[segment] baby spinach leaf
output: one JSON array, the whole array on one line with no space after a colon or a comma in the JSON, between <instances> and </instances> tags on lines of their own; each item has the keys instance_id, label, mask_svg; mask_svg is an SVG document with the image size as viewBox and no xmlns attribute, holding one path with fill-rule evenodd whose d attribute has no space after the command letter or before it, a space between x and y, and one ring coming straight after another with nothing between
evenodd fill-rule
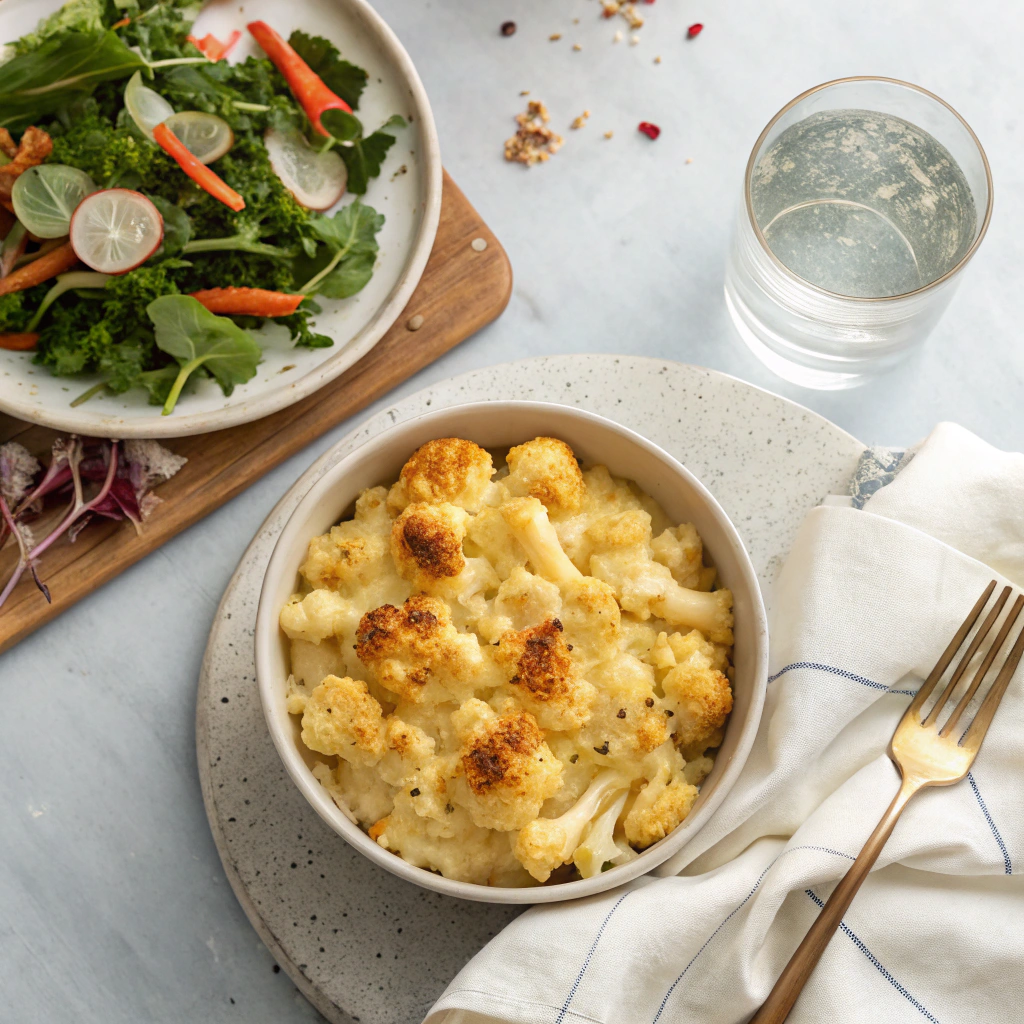
<instances>
[{"instance_id":1,"label":"baby spinach leaf","mask_svg":"<svg viewBox=\"0 0 1024 1024\"><path fill-rule=\"evenodd\" d=\"M172 412L182 388L190 376L201 367L209 372L218 382L226 395L230 395L236 384L244 383L254 377L263 352L248 332L239 327L231 320L211 313L194 298L184 295L164 295L148 304L147 313L154 326L156 345L178 361L180 369L165 400L163 414L168 415Z\"/></svg>"},{"instance_id":2,"label":"baby spinach leaf","mask_svg":"<svg viewBox=\"0 0 1024 1024\"><path fill-rule=\"evenodd\" d=\"M342 144L337 149L348 169L348 191L358 195L365 194L370 179L378 176L387 153L396 140L386 129L405 127L407 122L399 115L393 115L377 131L366 137L351 137L353 123L360 124L354 116L338 110L330 110L321 115L321 124ZM335 135L336 130L343 134Z\"/></svg>"},{"instance_id":3,"label":"baby spinach leaf","mask_svg":"<svg viewBox=\"0 0 1024 1024\"><path fill-rule=\"evenodd\" d=\"M331 42L321 36L311 36L297 29L289 38L289 43L303 59L334 93L342 98L354 109L358 108L359 100L369 78L366 71L341 58L339 51Z\"/></svg>"},{"instance_id":4,"label":"baby spinach leaf","mask_svg":"<svg viewBox=\"0 0 1024 1024\"><path fill-rule=\"evenodd\" d=\"M326 244L328 252L332 254L328 261L299 291L308 294L321 294L331 298L346 298L359 292L370 279L379 247L375 237L385 222L385 217L357 199L352 203L337 212L331 217L321 216L311 218L310 225L316 237Z\"/></svg>"},{"instance_id":5,"label":"baby spinach leaf","mask_svg":"<svg viewBox=\"0 0 1024 1024\"><path fill-rule=\"evenodd\" d=\"M130 76L134 71L148 66L143 58L129 49L114 31L98 32L67 31L50 37L34 50L15 57L0 66L0 126L20 129L54 112L72 100L91 93L97 84Z\"/></svg>"}]
</instances>

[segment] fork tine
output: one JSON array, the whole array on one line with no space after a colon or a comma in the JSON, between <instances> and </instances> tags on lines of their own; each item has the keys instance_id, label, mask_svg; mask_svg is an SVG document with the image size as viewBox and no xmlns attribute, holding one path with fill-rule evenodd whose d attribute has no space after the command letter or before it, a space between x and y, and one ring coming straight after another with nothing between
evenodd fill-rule
<instances>
[{"instance_id":1,"label":"fork tine","mask_svg":"<svg viewBox=\"0 0 1024 1024\"><path fill-rule=\"evenodd\" d=\"M1024 606L1024 595L1019 595L1007 616L996 638L993 642L984 660L978 670L970 686L940 731L940 736L945 737L954 729L964 711L976 693L1021 611Z\"/></svg>"},{"instance_id":2,"label":"fork tine","mask_svg":"<svg viewBox=\"0 0 1024 1024\"><path fill-rule=\"evenodd\" d=\"M922 724L927 727L934 724L966 671L970 662L982 644L1002 610L1011 592L1011 587L1007 586L1003 590L975 635L942 693Z\"/></svg>"},{"instance_id":3,"label":"fork tine","mask_svg":"<svg viewBox=\"0 0 1024 1024\"><path fill-rule=\"evenodd\" d=\"M913 715L918 713L939 680L952 661L964 640L976 622L996 586L996 581L992 580L983 593L947 647L906 711L905 717L909 719Z\"/></svg>"},{"instance_id":4,"label":"fork tine","mask_svg":"<svg viewBox=\"0 0 1024 1024\"><path fill-rule=\"evenodd\" d=\"M999 704L1013 676L1024 653L1024 628L1023 626L1003 666L964 737L961 746L971 750L976 754L980 747L995 714Z\"/></svg>"}]
</instances>

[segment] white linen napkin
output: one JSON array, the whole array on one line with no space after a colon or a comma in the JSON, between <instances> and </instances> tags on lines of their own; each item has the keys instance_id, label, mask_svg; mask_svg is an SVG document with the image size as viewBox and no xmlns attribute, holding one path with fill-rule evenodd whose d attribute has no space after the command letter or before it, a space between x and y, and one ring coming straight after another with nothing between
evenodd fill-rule
<instances>
[{"instance_id":1,"label":"white linen napkin","mask_svg":"<svg viewBox=\"0 0 1024 1024\"><path fill-rule=\"evenodd\" d=\"M776 585L771 616L771 672L762 722L751 755L737 784L708 824L658 875L591 899L533 908L508 926L460 972L427 1017L427 1024L571 1024L647 1024L744 1022L760 1005L836 882L845 872L898 789L898 772L883 751L908 702L989 580L1024 582L1024 455L1000 453L960 427L938 426L894 480L857 508L820 507L809 513ZM1024 1020L1024 881L1024 791L1024 668L1014 678L970 775L955 787L927 790L911 802L789 1018L793 1023L1007 1022Z\"/></svg>"}]
</instances>

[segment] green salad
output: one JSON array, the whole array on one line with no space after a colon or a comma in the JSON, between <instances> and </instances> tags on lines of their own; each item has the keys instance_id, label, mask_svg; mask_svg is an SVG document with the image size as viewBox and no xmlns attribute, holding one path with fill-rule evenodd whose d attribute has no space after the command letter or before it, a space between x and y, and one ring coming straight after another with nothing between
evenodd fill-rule
<instances>
[{"instance_id":1,"label":"green salad","mask_svg":"<svg viewBox=\"0 0 1024 1024\"><path fill-rule=\"evenodd\" d=\"M286 41L263 21L245 27L267 55L231 64L223 58L242 32L226 41L189 34L197 9L178 0L73 0L10 47L0 77L0 348L23 350L58 377L99 374L102 381L74 400L141 387L168 414L199 377L214 377L226 394L254 376L262 354L256 329L270 319L287 326L296 347L330 347L331 339L315 331L316 296L343 300L361 291L373 274L384 217L362 200L404 122L400 116L367 133L355 113L368 79L365 71L346 61L330 41L295 30ZM346 190L354 200L328 215Z\"/></svg>"}]
</instances>

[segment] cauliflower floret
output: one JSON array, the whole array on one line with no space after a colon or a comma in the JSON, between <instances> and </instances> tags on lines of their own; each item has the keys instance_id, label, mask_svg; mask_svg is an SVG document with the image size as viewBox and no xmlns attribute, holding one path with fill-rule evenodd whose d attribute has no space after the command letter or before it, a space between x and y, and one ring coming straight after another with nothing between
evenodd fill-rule
<instances>
[{"instance_id":1,"label":"cauliflower floret","mask_svg":"<svg viewBox=\"0 0 1024 1024\"><path fill-rule=\"evenodd\" d=\"M482 700L470 699L453 716L453 723L461 743L459 769L453 788L453 802L467 808L473 822L480 827L506 831L520 828L538 815L542 804L560 788L562 766L548 747L533 715L508 708L500 716Z\"/></svg>"},{"instance_id":2,"label":"cauliflower floret","mask_svg":"<svg viewBox=\"0 0 1024 1024\"><path fill-rule=\"evenodd\" d=\"M306 559L299 571L314 589L329 589L352 597L361 589L379 582L382 576L394 576L389 559L389 539L391 524L385 505L386 490L381 486L362 491L357 501L354 518L332 527L329 533L313 538L310 542Z\"/></svg>"},{"instance_id":3,"label":"cauliflower floret","mask_svg":"<svg viewBox=\"0 0 1024 1024\"><path fill-rule=\"evenodd\" d=\"M545 817L556 817L568 810L584 793L595 776L602 769L586 756L586 750L580 750L577 734L551 732L546 735L546 740L554 755L563 765L562 777L564 785L557 793L546 801L541 810L541 815Z\"/></svg>"},{"instance_id":4,"label":"cauliflower floret","mask_svg":"<svg viewBox=\"0 0 1024 1024\"><path fill-rule=\"evenodd\" d=\"M562 600L559 618L563 625L567 641L571 643L585 673L591 665L615 656L622 639L622 617L614 592L607 584L592 577L582 576L577 579L563 583L560 589Z\"/></svg>"},{"instance_id":5,"label":"cauliflower floret","mask_svg":"<svg viewBox=\"0 0 1024 1024\"><path fill-rule=\"evenodd\" d=\"M493 643L510 630L520 630L535 626L545 621L558 617L561 607L561 596L558 586L530 573L523 568L517 566L499 587L495 596L490 614L481 616L476 623L476 628L487 642Z\"/></svg>"},{"instance_id":6,"label":"cauliflower floret","mask_svg":"<svg viewBox=\"0 0 1024 1024\"><path fill-rule=\"evenodd\" d=\"M550 619L537 626L517 632L509 631L502 636L494 659L503 669L510 689L518 702L534 715L542 728L553 730L576 730L588 720L596 693L593 686L582 678L570 654L571 646L566 643L561 622L557 619Z\"/></svg>"},{"instance_id":7,"label":"cauliflower floret","mask_svg":"<svg viewBox=\"0 0 1024 1024\"><path fill-rule=\"evenodd\" d=\"M732 644L732 595L730 591L701 592L684 588L677 583L668 567L652 559L650 549L650 515L642 510L633 510L601 518L587 529L585 537L591 548L589 564L592 575L607 582L613 589L623 609L642 619L655 615L673 624L697 629L716 642Z\"/></svg>"},{"instance_id":8,"label":"cauliflower floret","mask_svg":"<svg viewBox=\"0 0 1024 1024\"><path fill-rule=\"evenodd\" d=\"M703 548L702 541L695 527L691 524L681 524L676 527L670 527L651 540L651 552L654 559L669 568L676 581L684 588L705 591L710 590L716 575L714 569L703 565Z\"/></svg>"},{"instance_id":9,"label":"cauliflower floret","mask_svg":"<svg viewBox=\"0 0 1024 1024\"><path fill-rule=\"evenodd\" d=\"M513 496L537 498L544 504L550 514L557 517L574 514L580 510L584 493L584 478L571 447L563 441L547 437L538 437L533 440L512 448L507 455L509 474L504 482Z\"/></svg>"},{"instance_id":10,"label":"cauliflower floret","mask_svg":"<svg viewBox=\"0 0 1024 1024\"><path fill-rule=\"evenodd\" d=\"M621 653L613 659L600 665L592 671L591 677L598 692L590 718L579 734L579 744L587 753L587 757L601 764L614 766L634 778L638 773L641 759L669 739L668 716L654 689L654 672L650 667L631 655Z\"/></svg>"},{"instance_id":11,"label":"cauliflower floret","mask_svg":"<svg viewBox=\"0 0 1024 1024\"><path fill-rule=\"evenodd\" d=\"M555 529L549 521L544 505L535 497L512 499L501 506L501 513L512 532L526 552L535 572L557 584L578 579L583 576L563 551Z\"/></svg>"},{"instance_id":12,"label":"cauliflower floret","mask_svg":"<svg viewBox=\"0 0 1024 1024\"><path fill-rule=\"evenodd\" d=\"M471 695L477 687L498 683L493 666L485 656L475 635L460 633L453 624L449 607L443 600L427 595L413 595L399 608L386 604L365 614L360 621L356 634L356 655L363 664L371 668L378 682L404 700L416 703L435 703Z\"/></svg>"},{"instance_id":13,"label":"cauliflower floret","mask_svg":"<svg viewBox=\"0 0 1024 1024\"><path fill-rule=\"evenodd\" d=\"M648 782L639 792L625 820L625 833L629 843L642 851L665 837L687 817L698 795L697 788L685 780L683 759L671 743L667 743L645 758L644 772Z\"/></svg>"},{"instance_id":14,"label":"cauliflower floret","mask_svg":"<svg viewBox=\"0 0 1024 1024\"><path fill-rule=\"evenodd\" d=\"M584 472L585 491L583 505L583 511L591 516L596 516L633 509L642 508L642 503L636 492L630 488L626 480L612 476L606 466L598 465Z\"/></svg>"},{"instance_id":15,"label":"cauliflower floret","mask_svg":"<svg viewBox=\"0 0 1024 1024\"><path fill-rule=\"evenodd\" d=\"M464 509L446 502L431 504L417 502L407 506L394 522L391 532L391 553L399 573L418 590L431 592L439 581L458 576L464 570L466 562L462 547L469 515Z\"/></svg>"},{"instance_id":16,"label":"cauliflower floret","mask_svg":"<svg viewBox=\"0 0 1024 1024\"><path fill-rule=\"evenodd\" d=\"M388 508L397 513L413 502L449 502L472 512L478 511L486 505L495 491L490 482L494 472L491 455L473 442L457 438L442 438L426 442L412 456L403 467L398 481L392 487L387 498Z\"/></svg>"},{"instance_id":17,"label":"cauliflower floret","mask_svg":"<svg viewBox=\"0 0 1024 1024\"><path fill-rule=\"evenodd\" d=\"M517 859L538 882L545 882L556 867L571 860L587 826L609 802L628 789L628 780L615 770L604 770L596 776L586 791L572 807L558 818L536 818L525 825L516 838L514 852Z\"/></svg>"},{"instance_id":18,"label":"cauliflower floret","mask_svg":"<svg viewBox=\"0 0 1024 1024\"><path fill-rule=\"evenodd\" d=\"M352 631L358 621L358 610L350 601L330 590L315 590L304 596L294 594L280 612L279 621L281 627L290 640L300 639L317 645L329 637L344 636Z\"/></svg>"},{"instance_id":19,"label":"cauliflower floret","mask_svg":"<svg viewBox=\"0 0 1024 1024\"><path fill-rule=\"evenodd\" d=\"M394 806L390 787L382 780L373 767L339 760L335 770L323 762L318 762L313 766L312 773L328 792L339 809L358 824L367 826L389 814Z\"/></svg>"},{"instance_id":20,"label":"cauliflower floret","mask_svg":"<svg viewBox=\"0 0 1024 1024\"><path fill-rule=\"evenodd\" d=\"M716 746L721 740L721 730L734 702L728 677L716 665L722 664L719 649L705 640L698 631L694 630L684 636L676 633L669 642L676 664L665 676L662 682L666 705L675 712L674 731L676 742L688 759L700 755L710 746Z\"/></svg>"},{"instance_id":21,"label":"cauliflower floret","mask_svg":"<svg viewBox=\"0 0 1024 1024\"><path fill-rule=\"evenodd\" d=\"M381 706L369 693L365 682L331 675L322 681L312 692L303 711L301 738L306 747L320 753L337 756L355 763L371 765L379 761L385 751L385 731Z\"/></svg>"},{"instance_id":22,"label":"cauliflower floret","mask_svg":"<svg viewBox=\"0 0 1024 1024\"><path fill-rule=\"evenodd\" d=\"M484 557L491 564L501 581L505 581L516 568L525 566L527 559L526 552L516 538L498 508L485 508L472 518L467 525L466 540L464 547L466 554Z\"/></svg>"},{"instance_id":23,"label":"cauliflower floret","mask_svg":"<svg viewBox=\"0 0 1024 1024\"><path fill-rule=\"evenodd\" d=\"M384 741L386 752L376 768L386 782L394 786L402 786L406 780L422 769L434 758L436 741L422 729L399 718L396 714L392 714L385 721Z\"/></svg>"},{"instance_id":24,"label":"cauliflower floret","mask_svg":"<svg viewBox=\"0 0 1024 1024\"><path fill-rule=\"evenodd\" d=\"M638 854L630 847L623 834L616 830L629 793L625 790L590 824L583 841L574 853L573 860L582 877L589 878L602 873L605 864L620 865L636 858Z\"/></svg>"},{"instance_id":25,"label":"cauliflower floret","mask_svg":"<svg viewBox=\"0 0 1024 1024\"><path fill-rule=\"evenodd\" d=\"M348 674L343 656L337 642L332 639L324 639L318 645L298 638L290 641L290 658L291 674L288 681L287 706L290 714L301 714L312 690L328 675L344 676Z\"/></svg>"}]
</instances>

